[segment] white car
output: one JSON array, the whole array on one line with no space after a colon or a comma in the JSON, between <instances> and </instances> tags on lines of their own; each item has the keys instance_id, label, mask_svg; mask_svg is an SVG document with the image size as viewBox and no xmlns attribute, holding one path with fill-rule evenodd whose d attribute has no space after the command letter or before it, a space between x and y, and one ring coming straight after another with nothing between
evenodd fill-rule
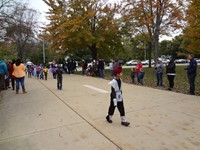
<instances>
[{"instance_id":1,"label":"white car","mask_svg":"<svg viewBox=\"0 0 200 150\"><path fill-rule=\"evenodd\" d=\"M175 63L186 63L189 62L185 59L177 59L176 58Z\"/></svg>"},{"instance_id":2,"label":"white car","mask_svg":"<svg viewBox=\"0 0 200 150\"><path fill-rule=\"evenodd\" d=\"M129 66L133 65L137 65L137 60L131 60L125 63L127 64L125 65Z\"/></svg>"},{"instance_id":3,"label":"white car","mask_svg":"<svg viewBox=\"0 0 200 150\"><path fill-rule=\"evenodd\" d=\"M143 64L141 65L149 65L149 60L144 60L140 62ZM152 65L156 63L155 62L152 58L151 63Z\"/></svg>"},{"instance_id":4,"label":"white car","mask_svg":"<svg viewBox=\"0 0 200 150\"><path fill-rule=\"evenodd\" d=\"M199 63L200 63L200 58L195 58L196 62Z\"/></svg>"},{"instance_id":5,"label":"white car","mask_svg":"<svg viewBox=\"0 0 200 150\"><path fill-rule=\"evenodd\" d=\"M171 61L169 59L162 59L163 64L167 64Z\"/></svg>"}]
</instances>

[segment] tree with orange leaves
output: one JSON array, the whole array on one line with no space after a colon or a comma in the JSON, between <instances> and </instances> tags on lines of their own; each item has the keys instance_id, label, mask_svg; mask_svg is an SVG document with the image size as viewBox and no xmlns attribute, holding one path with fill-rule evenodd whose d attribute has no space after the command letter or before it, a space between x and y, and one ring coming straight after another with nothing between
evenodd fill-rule
<instances>
[{"instance_id":1,"label":"tree with orange leaves","mask_svg":"<svg viewBox=\"0 0 200 150\"><path fill-rule=\"evenodd\" d=\"M198 0L189 0L189 6L187 12L187 18L186 16L187 22L187 26L184 30L184 45L189 52L196 54L200 54L200 21L200 1Z\"/></svg>"},{"instance_id":2,"label":"tree with orange leaves","mask_svg":"<svg viewBox=\"0 0 200 150\"><path fill-rule=\"evenodd\" d=\"M49 14L48 18L50 21L49 25L45 29L46 34L43 36L45 40L51 42L51 49L57 50L58 52L69 53L76 50L81 50L90 49L91 53L93 59L97 59L99 52L105 52L113 50L118 48L121 44L121 37L119 33L120 29L120 24L118 20L115 16L119 9L119 5L106 3L106 1L100 0L89 0L91 1L85 0L81 1L77 0L78 1L70 0L42 0L50 7L48 14Z\"/></svg>"}]
</instances>

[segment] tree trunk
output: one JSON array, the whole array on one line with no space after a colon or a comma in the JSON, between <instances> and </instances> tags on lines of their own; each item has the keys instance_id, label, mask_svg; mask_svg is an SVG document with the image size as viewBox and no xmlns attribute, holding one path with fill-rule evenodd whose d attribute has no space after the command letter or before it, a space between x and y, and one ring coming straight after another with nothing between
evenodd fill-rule
<instances>
[{"instance_id":1,"label":"tree trunk","mask_svg":"<svg viewBox=\"0 0 200 150\"><path fill-rule=\"evenodd\" d=\"M154 47L155 45L154 49L155 51L154 50L154 55L155 63L157 64L158 57L158 53L159 39L159 29L155 29L154 42Z\"/></svg>"},{"instance_id":2,"label":"tree trunk","mask_svg":"<svg viewBox=\"0 0 200 150\"><path fill-rule=\"evenodd\" d=\"M92 59L95 60L97 60L97 51L96 44L91 45L93 46L88 46L91 51L92 55Z\"/></svg>"}]
</instances>

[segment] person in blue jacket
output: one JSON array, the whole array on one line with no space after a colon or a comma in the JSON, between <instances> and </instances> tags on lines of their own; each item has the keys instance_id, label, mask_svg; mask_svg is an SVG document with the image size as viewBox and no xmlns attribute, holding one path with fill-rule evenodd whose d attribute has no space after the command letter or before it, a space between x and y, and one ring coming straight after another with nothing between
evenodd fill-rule
<instances>
[{"instance_id":1,"label":"person in blue jacket","mask_svg":"<svg viewBox=\"0 0 200 150\"><path fill-rule=\"evenodd\" d=\"M0 91L3 90L7 89L6 88L5 81L5 75L9 74L8 73L8 70L7 65L4 61L0 61Z\"/></svg>"},{"instance_id":2,"label":"person in blue jacket","mask_svg":"<svg viewBox=\"0 0 200 150\"><path fill-rule=\"evenodd\" d=\"M187 56L189 57L188 58L190 62L188 67L186 68L189 82L190 87L189 92L190 95L195 95L195 80L197 72L197 63L196 61L191 54Z\"/></svg>"}]
</instances>

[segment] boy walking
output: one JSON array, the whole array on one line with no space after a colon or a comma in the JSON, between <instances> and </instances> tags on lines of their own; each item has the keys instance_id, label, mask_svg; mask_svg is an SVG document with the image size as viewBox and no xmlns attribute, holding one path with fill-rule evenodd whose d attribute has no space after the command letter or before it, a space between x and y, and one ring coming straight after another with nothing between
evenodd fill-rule
<instances>
[{"instance_id":1,"label":"boy walking","mask_svg":"<svg viewBox=\"0 0 200 150\"><path fill-rule=\"evenodd\" d=\"M125 116L124 103L123 104L122 89L122 82L121 78L122 74L122 68L123 67L120 66L116 67L113 71L115 77L114 78L109 84L111 85L111 96L110 94L111 98L110 105L108 111L108 115L106 117L106 121L107 119L108 123L112 123L112 117L114 113L116 107L117 107L120 113L121 119L121 124L125 126L129 126L130 123L127 120Z\"/></svg>"},{"instance_id":2,"label":"boy walking","mask_svg":"<svg viewBox=\"0 0 200 150\"><path fill-rule=\"evenodd\" d=\"M57 70L56 69L57 79L57 88L58 90L62 90L62 81L63 77L62 76L63 72L60 66L59 66Z\"/></svg>"}]
</instances>

